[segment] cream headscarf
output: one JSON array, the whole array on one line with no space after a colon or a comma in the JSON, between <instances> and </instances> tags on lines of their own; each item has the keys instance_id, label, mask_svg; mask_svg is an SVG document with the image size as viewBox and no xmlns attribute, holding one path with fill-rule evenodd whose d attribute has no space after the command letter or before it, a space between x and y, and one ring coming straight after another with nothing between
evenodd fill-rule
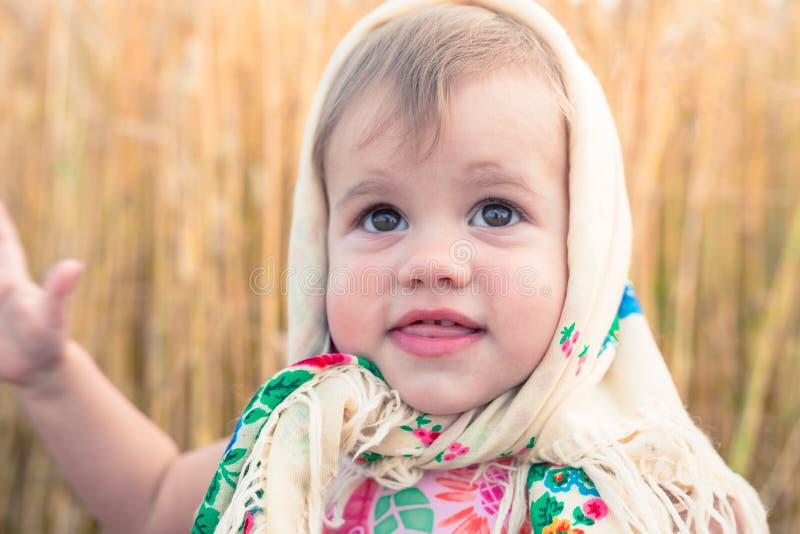
<instances>
[{"instance_id":1,"label":"cream headscarf","mask_svg":"<svg viewBox=\"0 0 800 534\"><path fill-rule=\"evenodd\" d=\"M199 512L194 532L237 532L250 510L255 532L283 533L320 532L327 507L339 506L361 476L371 476L386 486L398 488L415 484L425 469L440 469L492 462L514 450L515 471L499 511L518 529L526 510L525 479L530 463L549 462L584 468L621 527L634 532L705 532L712 517L728 532L748 532L767 532L764 510L753 488L726 466L704 434L693 424L683 406L643 314L618 314L626 287L631 251L631 222L619 142L614 122L600 85L559 24L533 0L484 0L466 2L509 14L533 29L555 52L575 117L570 133L568 265L569 281L559 326L542 361L526 382L479 408L461 414L432 418L443 427L439 438L425 447L400 427L421 415L403 403L364 359L334 356L296 365L277 375L259 391L244 413ZM350 51L370 30L397 17L447 0L392 0L375 9L353 27L333 53L316 93L306 126L297 181L290 243L288 361L292 362L331 351L325 309L327 205L323 183L312 167L313 135L329 85ZM469 445L469 453L443 465L440 454L454 441ZM341 453L355 458L366 455L374 462L340 468Z\"/></svg>"}]
</instances>

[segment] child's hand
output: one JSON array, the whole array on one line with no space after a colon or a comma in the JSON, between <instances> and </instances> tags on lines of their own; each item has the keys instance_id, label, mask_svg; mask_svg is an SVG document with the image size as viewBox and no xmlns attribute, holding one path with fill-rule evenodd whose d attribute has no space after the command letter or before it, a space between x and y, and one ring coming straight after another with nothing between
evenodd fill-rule
<instances>
[{"instance_id":1,"label":"child's hand","mask_svg":"<svg viewBox=\"0 0 800 534\"><path fill-rule=\"evenodd\" d=\"M0 201L0 381L6 381L18 386L31 386L41 377L57 367L63 357L68 327L67 302L77 277L84 268L78 260L61 260L50 269L42 287L38 286L31 278L27 270L25 254L13 223L4 205Z\"/></svg>"}]
</instances>

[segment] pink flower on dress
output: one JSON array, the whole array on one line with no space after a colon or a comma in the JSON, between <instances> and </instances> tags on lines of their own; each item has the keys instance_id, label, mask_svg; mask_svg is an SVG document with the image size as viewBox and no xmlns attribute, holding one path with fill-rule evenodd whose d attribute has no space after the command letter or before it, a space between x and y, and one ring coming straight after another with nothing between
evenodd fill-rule
<instances>
[{"instance_id":1,"label":"pink flower on dress","mask_svg":"<svg viewBox=\"0 0 800 534\"><path fill-rule=\"evenodd\" d=\"M583 514L594 520L598 520L604 518L608 513L608 509L606 504L601 498L594 498L585 502L582 506Z\"/></svg>"}]
</instances>

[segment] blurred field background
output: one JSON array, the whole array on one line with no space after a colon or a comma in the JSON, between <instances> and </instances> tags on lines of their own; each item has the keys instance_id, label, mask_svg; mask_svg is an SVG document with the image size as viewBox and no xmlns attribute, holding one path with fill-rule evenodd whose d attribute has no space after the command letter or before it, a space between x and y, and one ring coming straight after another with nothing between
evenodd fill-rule
<instances>
[{"instance_id":1,"label":"blurred field background","mask_svg":"<svg viewBox=\"0 0 800 534\"><path fill-rule=\"evenodd\" d=\"M280 290L262 296L249 289L251 271L272 264L275 273L285 266L293 182L303 124L314 86L335 43L377 1L138 1L0 0L0 195L19 227L34 276L41 280L54 261L70 255L87 264L73 303L73 332L115 384L186 449L229 435L237 415L258 385L280 367L286 310ZM689 409L735 469L753 482L770 510L774 532L800 532L800 286L800 2L688 0L585 2L543 1L562 23L605 87L624 146L635 233L631 278ZM100 531L73 497L25 420L11 388L0 385L0 533L84 533Z\"/></svg>"}]
</instances>

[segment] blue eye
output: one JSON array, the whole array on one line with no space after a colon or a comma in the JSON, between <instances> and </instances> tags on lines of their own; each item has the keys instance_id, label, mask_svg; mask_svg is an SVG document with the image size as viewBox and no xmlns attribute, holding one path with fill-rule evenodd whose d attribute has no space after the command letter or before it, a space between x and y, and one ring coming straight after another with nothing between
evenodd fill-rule
<instances>
[{"instance_id":1,"label":"blue eye","mask_svg":"<svg viewBox=\"0 0 800 534\"><path fill-rule=\"evenodd\" d=\"M408 228L408 224L396 210L388 206L382 206L365 212L363 216L361 216L359 220L367 231L375 233L382 232L388 232L396 230L403 230Z\"/></svg>"},{"instance_id":2,"label":"blue eye","mask_svg":"<svg viewBox=\"0 0 800 534\"><path fill-rule=\"evenodd\" d=\"M507 201L496 199L487 199L476 213L471 222L477 226L492 227L502 227L517 223L522 219L520 210L514 205ZM479 222L474 222L481 218L485 224Z\"/></svg>"}]
</instances>

